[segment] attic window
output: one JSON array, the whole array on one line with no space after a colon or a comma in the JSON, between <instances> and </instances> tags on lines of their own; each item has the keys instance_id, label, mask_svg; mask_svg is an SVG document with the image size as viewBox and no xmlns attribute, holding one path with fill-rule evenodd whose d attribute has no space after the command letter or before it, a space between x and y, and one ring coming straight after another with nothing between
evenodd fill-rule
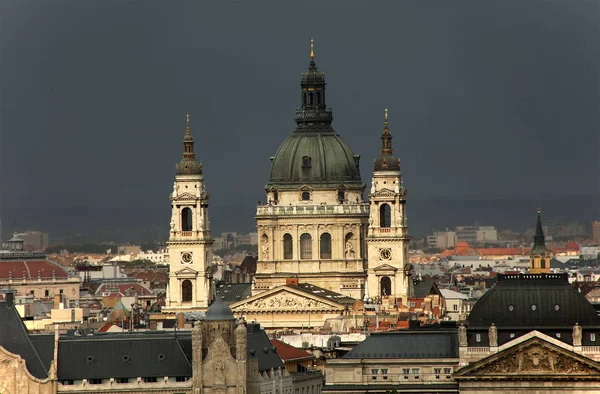
<instances>
[{"instance_id":1,"label":"attic window","mask_svg":"<svg viewBox=\"0 0 600 394\"><path fill-rule=\"evenodd\" d=\"M309 201L310 199L310 192L308 191L304 191L301 193L301 197L302 201Z\"/></svg>"},{"instance_id":2,"label":"attic window","mask_svg":"<svg viewBox=\"0 0 600 394\"><path fill-rule=\"evenodd\" d=\"M509 311L513 311L514 310L514 306L513 305L509 305L508 307Z\"/></svg>"},{"instance_id":3,"label":"attic window","mask_svg":"<svg viewBox=\"0 0 600 394\"><path fill-rule=\"evenodd\" d=\"M124 363L128 363L130 360L130 356L126 354L122 356L122 362Z\"/></svg>"},{"instance_id":4,"label":"attic window","mask_svg":"<svg viewBox=\"0 0 600 394\"><path fill-rule=\"evenodd\" d=\"M302 168L311 168L311 157L309 156L303 156L302 159Z\"/></svg>"},{"instance_id":5,"label":"attic window","mask_svg":"<svg viewBox=\"0 0 600 394\"><path fill-rule=\"evenodd\" d=\"M536 311L537 307L535 304L532 304L531 307L532 311Z\"/></svg>"},{"instance_id":6,"label":"attic window","mask_svg":"<svg viewBox=\"0 0 600 394\"><path fill-rule=\"evenodd\" d=\"M554 309L555 311L559 311L560 307L557 303L555 306L554 304Z\"/></svg>"},{"instance_id":7,"label":"attic window","mask_svg":"<svg viewBox=\"0 0 600 394\"><path fill-rule=\"evenodd\" d=\"M87 356L86 359L86 363L90 364L94 362L94 357L92 356Z\"/></svg>"},{"instance_id":8,"label":"attic window","mask_svg":"<svg viewBox=\"0 0 600 394\"><path fill-rule=\"evenodd\" d=\"M164 361L166 358L165 354L161 354L163 353L159 354L158 353L157 360L160 362Z\"/></svg>"}]
</instances>

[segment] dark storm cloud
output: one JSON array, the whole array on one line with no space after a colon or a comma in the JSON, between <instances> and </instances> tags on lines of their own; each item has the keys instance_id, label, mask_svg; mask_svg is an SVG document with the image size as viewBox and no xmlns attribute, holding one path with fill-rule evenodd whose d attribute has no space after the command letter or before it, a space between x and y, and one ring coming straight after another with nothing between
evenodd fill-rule
<instances>
[{"instance_id":1,"label":"dark storm cloud","mask_svg":"<svg viewBox=\"0 0 600 394\"><path fill-rule=\"evenodd\" d=\"M294 127L294 109L299 105L299 74L308 64L308 39L316 38L317 66L327 73L329 105L333 107L335 128L361 156L363 180L369 183L372 159L378 154L383 108L390 108L390 125L411 198L442 196L524 196L529 198L599 193L599 132L600 2L573 1L515 2L431 2L427 1L353 2L346 1L248 2L5 1L0 3L1 49L2 216L16 221L33 209L84 207L89 211L115 208L151 210L165 223L175 163L179 159L186 112L190 112L198 156L204 164L207 186L212 196L214 226L240 215L251 228L254 203L263 196L271 156Z\"/></svg>"}]
</instances>

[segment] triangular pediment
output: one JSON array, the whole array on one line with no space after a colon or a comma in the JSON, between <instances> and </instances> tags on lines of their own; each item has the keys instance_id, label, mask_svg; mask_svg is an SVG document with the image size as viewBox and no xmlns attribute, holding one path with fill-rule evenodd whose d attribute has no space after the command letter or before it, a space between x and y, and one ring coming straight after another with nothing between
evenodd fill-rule
<instances>
[{"instance_id":1,"label":"triangular pediment","mask_svg":"<svg viewBox=\"0 0 600 394\"><path fill-rule=\"evenodd\" d=\"M391 271L395 272L399 269L388 264L382 264L373 269L375 271Z\"/></svg>"},{"instance_id":2,"label":"triangular pediment","mask_svg":"<svg viewBox=\"0 0 600 394\"><path fill-rule=\"evenodd\" d=\"M175 271L175 275L178 276L188 276L192 275L194 276L198 275L198 271L188 267L185 267L177 271Z\"/></svg>"},{"instance_id":3,"label":"triangular pediment","mask_svg":"<svg viewBox=\"0 0 600 394\"><path fill-rule=\"evenodd\" d=\"M397 194L393 191L389 189L385 188L378 190L371 195L374 197L392 197L396 195Z\"/></svg>"},{"instance_id":4,"label":"triangular pediment","mask_svg":"<svg viewBox=\"0 0 600 394\"><path fill-rule=\"evenodd\" d=\"M292 286L279 286L230 305L232 311L247 311L254 310L258 311L273 310L319 310L344 309L343 305L331 300L325 300L293 288Z\"/></svg>"},{"instance_id":5,"label":"triangular pediment","mask_svg":"<svg viewBox=\"0 0 600 394\"><path fill-rule=\"evenodd\" d=\"M194 200L198 198L197 196L188 192L184 192L177 195L177 196L172 199L174 200Z\"/></svg>"},{"instance_id":6,"label":"triangular pediment","mask_svg":"<svg viewBox=\"0 0 600 394\"><path fill-rule=\"evenodd\" d=\"M496 378L504 380L508 374L513 379L525 378L530 379L536 376L548 379L575 379L583 377L600 379L600 363L578 354L568 349L568 345L551 343L536 335L522 342L516 342L513 346L507 347L500 352L484 358L457 371L454 376L457 380L492 379Z\"/></svg>"}]
</instances>

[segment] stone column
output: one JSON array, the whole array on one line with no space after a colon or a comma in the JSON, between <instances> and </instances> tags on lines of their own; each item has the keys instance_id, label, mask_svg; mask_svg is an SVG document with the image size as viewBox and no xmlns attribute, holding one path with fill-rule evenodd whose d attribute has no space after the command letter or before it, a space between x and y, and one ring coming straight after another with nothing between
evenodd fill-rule
<instances>
[{"instance_id":1,"label":"stone column","mask_svg":"<svg viewBox=\"0 0 600 394\"><path fill-rule=\"evenodd\" d=\"M202 384L203 380L202 371L202 330L200 326L200 322L196 321L194 324L194 327L192 331L192 381L194 392L194 394L200 394L202 391Z\"/></svg>"}]
</instances>

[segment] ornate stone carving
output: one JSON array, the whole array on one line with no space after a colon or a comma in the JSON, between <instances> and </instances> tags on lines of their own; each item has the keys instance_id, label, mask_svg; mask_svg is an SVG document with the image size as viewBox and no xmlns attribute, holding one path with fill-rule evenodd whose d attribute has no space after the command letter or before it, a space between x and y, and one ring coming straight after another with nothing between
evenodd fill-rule
<instances>
[{"instance_id":1,"label":"ornate stone carving","mask_svg":"<svg viewBox=\"0 0 600 394\"><path fill-rule=\"evenodd\" d=\"M269 260L269 252L268 239L267 241L263 241L261 248L262 252L262 260Z\"/></svg>"},{"instance_id":2,"label":"ornate stone carving","mask_svg":"<svg viewBox=\"0 0 600 394\"><path fill-rule=\"evenodd\" d=\"M209 349L208 355L204 363L205 368L203 373L212 380L212 386L220 387L227 385L228 370L233 358L227 344L219 334L210 346Z\"/></svg>"},{"instance_id":3,"label":"ornate stone carving","mask_svg":"<svg viewBox=\"0 0 600 394\"><path fill-rule=\"evenodd\" d=\"M270 308L292 309L303 308L322 308L324 307L329 308L330 306L324 303L318 302L320 301L300 297L290 294L285 293L283 294L279 294L272 297L265 298L256 300L245 305L249 308L263 309Z\"/></svg>"},{"instance_id":4,"label":"ornate stone carving","mask_svg":"<svg viewBox=\"0 0 600 394\"><path fill-rule=\"evenodd\" d=\"M459 346L464 347L468 346L467 335L467 331L465 326L463 325L465 324L461 324L458 329L459 342Z\"/></svg>"},{"instance_id":5,"label":"ornate stone carving","mask_svg":"<svg viewBox=\"0 0 600 394\"><path fill-rule=\"evenodd\" d=\"M498 340L497 328L493 322L492 324L488 330L489 346L493 347L497 347L498 345L497 339Z\"/></svg>"},{"instance_id":6,"label":"ornate stone carving","mask_svg":"<svg viewBox=\"0 0 600 394\"><path fill-rule=\"evenodd\" d=\"M569 374L586 375L597 372L587 365L575 359L537 344L524 348L481 368L476 374L511 374L515 373L530 374Z\"/></svg>"},{"instance_id":7,"label":"ornate stone carving","mask_svg":"<svg viewBox=\"0 0 600 394\"><path fill-rule=\"evenodd\" d=\"M573 346L582 346L582 330L581 326L579 326L577 322L573 327L572 336L573 342Z\"/></svg>"}]
</instances>

